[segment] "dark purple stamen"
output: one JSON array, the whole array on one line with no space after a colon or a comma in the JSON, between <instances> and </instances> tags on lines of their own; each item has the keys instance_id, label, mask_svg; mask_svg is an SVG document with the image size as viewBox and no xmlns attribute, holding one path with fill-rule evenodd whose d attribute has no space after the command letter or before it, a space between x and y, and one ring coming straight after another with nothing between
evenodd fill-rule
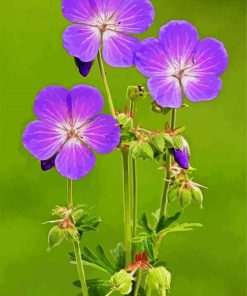
<instances>
[{"instance_id":1,"label":"dark purple stamen","mask_svg":"<svg viewBox=\"0 0 247 296\"><path fill-rule=\"evenodd\" d=\"M84 77L86 77L89 73L91 69L93 62L94 61L87 62L81 61L79 58L75 57L74 56L75 63L78 69L80 74Z\"/></svg>"},{"instance_id":2,"label":"dark purple stamen","mask_svg":"<svg viewBox=\"0 0 247 296\"><path fill-rule=\"evenodd\" d=\"M182 168L187 170L189 167L189 155L186 147L182 147L184 148L181 150L172 148L171 150L170 148L170 152L173 154L175 162Z\"/></svg>"},{"instance_id":3,"label":"dark purple stamen","mask_svg":"<svg viewBox=\"0 0 247 296\"><path fill-rule=\"evenodd\" d=\"M52 169L55 165L55 161L57 154L54 155L50 158L46 160L41 160L41 168L44 172L45 171Z\"/></svg>"}]
</instances>

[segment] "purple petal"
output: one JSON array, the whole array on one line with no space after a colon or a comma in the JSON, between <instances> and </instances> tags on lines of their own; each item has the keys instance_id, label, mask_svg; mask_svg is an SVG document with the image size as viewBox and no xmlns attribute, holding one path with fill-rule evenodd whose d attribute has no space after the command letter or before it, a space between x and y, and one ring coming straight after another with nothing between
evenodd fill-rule
<instances>
[{"instance_id":1,"label":"purple petal","mask_svg":"<svg viewBox=\"0 0 247 296\"><path fill-rule=\"evenodd\" d=\"M70 55L77 57L81 60L85 62L89 62L95 59L97 55L99 49L101 36L99 29L95 27L77 24L73 24L68 27L64 32L63 37L63 41L64 47Z\"/></svg>"},{"instance_id":2,"label":"purple petal","mask_svg":"<svg viewBox=\"0 0 247 296\"><path fill-rule=\"evenodd\" d=\"M72 118L80 124L96 116L102 110L104 103L102 96L99 91L95 88L87 85L80 85L73 87L70 92L71 101L72 107Z\"/></svg>"},{"instance_id":3,"label":"purple petal","mask_svg":"<svg viewBox=\"0 0 247 296\"><path fill-rule=\"evenodd\" d=\"M74 57L75 63L78 69L80 74L84 77L86 77L89 73L91 69L93 62L93 61L88 62L84 62L79 59L80 58L75 57L75 59Z\"/></svg>"},{"instance_id":4,"label":"purple petal","mask_svg":"<svg viewBox=\"0 0 247 296\"><path fill-rule=\"evenodd\" d=\"M68 19L69 21L79 23L89 23L93 17L93 9L90 3L90 0L62 0L62 9L64 17Z\"/></svg>"},{"instance_id":5,"label":"purple petal","mask_svg":"<svg viewBox=\"0 0 247 296\"><path fill-rule=\"evenodd\" d=\"M179 81L177 78L170 76L172 77L154 77L149 79L148 82L148 86L150 93L153 98L159 105L163 107L178 108L181 106L182 102L182 95L180 86Z\"/></svg>"},{"instance_id":6,"label":"purple petal","mask_svg":"<svg viewBox=\"0 0 247 296\"><path fill-rule=\"evenodd\" d=\"M174 157L174 159L179 166L184 169L188 169L189 167L189 155L187 150L185 146L183 149L184 150L175 149L171 149L171 151Z\"/></svg>"},{"instance_id":7,"label":"purple petal","mask_svg":"<svg viewBox=\"0 0 247 296\"><path fill-rule=\"evenodd\" d=\"M116 19L119 25L117 26L116 30L120 32L137 33L142 33L150 27L153 22L154 16L155 15L153 6L149 0L121 0L119 5L116 10Z\"/></svg>"},{"instance_id":8,"label":"purple petal","mask_svg":"<svg viewBox=\"0 0 247 296\"><path fill-rule=\"evenodd\" d=\"M45 171L52 169L55 165L55 161L57 154L57 153L55 154L50 158L46 160L41 160L41 168L44 172Z\"/></svg>"},{"instance_id":9,"label":"purple petal","mask_svg":"<svg viewBox=\"0 0 247 296\"><path fill-rule=\"evenodd\" d=\"M202 75L203 76L193 77L186 76L182 78L182 82L183 88L187 98L191 101L193 102L197 102L207 100L211 100L217 97L222 86L222 81L221 79L214 76Z\"/></svg>"},{"instance_id":10,"label":"purple petal","mask_svg":"<svg viewBox=\"0 0 247 296\"><path fill-rule=\"evenodd\" d=\"M159 35L159 39L163 45L164 50L171 60L175 66L185 66L190 58L192 53L196 46L199 39L197 29L193 25L186 21L171 21L163 26L160 30Z\"/></svg>"},{"instance_id":11,"label":"purple petal","mask_svg":"<svg viewBox=\"0 0 247 296\"><path fill-rule=\"evenodd\" d=\"M106 31L103 35L103 56L105 61L110 65L114 67L129 67L134 65L134 52L139 49L140 45L140 44L139 40L134 37L130 36L124 34L111 31Z\"/></svg>"},{"instance_id":12,"label":"purple petal","mask_svg":"<svg viewBox=\"0 0 247 296\"><path fill-rule=\"evenodd\" d=\"M67 116L67 102L68 90L60 86L49 86L39 92L34 104L34 112L38 118L50 124L57 125L66 122Z\"/></svg>"},{"instance_id":13,"label":"purple petal","mask_svg":"<svg viewBox=\"0 0 247 296\"><path fill-rule=\"evenodd\" d=\"M57 169L59 173L65 177L75 180L80 179L91 171L95 164L95 157L92 151L87 148L79 141L75 139L71 139L65 144L61 150L56 158L55 163Z\"/></svg>"},{"instance_id":14,"label":"purple petal","mask_svg":"<svg viewBox=\"0 0 247 296\"><path fill-rule=\"evenodd\" d=\"M83 127L83 129L80 134L82 140L99 153L103 154L108 153L115 149L118 144L119 144L120 140L120 128L116 120L110 115L104 114L105 115L100 115Z\"/></svg>"},{"instance_id":15,"label":"purple petal","mask_svg":"<svg viewBox=\"0 0 247 296\"><path fill-rule=\"evenodd\" d=\"M148 77L159 76L167 76L167 71L169 67L169 61L164 51L163 51L161 43L155 38L148 38L141 43L141 47L139 49L135 54L135 63L138 70L144 75Z\"/></svg>"},{"instance_id":16,"label":"purple petal","mask_svg":"<svg viewBox=\"0 0 247 296\"><path fill-rule=\"evenodd\" d=\"M48 159L54 155L60 148L66 140L66 132L60 131L47 123L40 121L32 121L26 128L23 135L23 144L26 149L35 157L40 160L44 160Z\"/></svg>"},{"instance_id":17,"label":"purple petal","mask_svg":"<svg viewBox=\"0 0 247 296\"><path fill-rule=\"evenodd\" d=\"M195 65L191 71L195 75L214 75L218 76L224 72L227 66L228 62L228 56L223 44L219 41L213 38L206 38L199 42L195 50L193 57L194 66Z\"/></svg>"}]
</instances>

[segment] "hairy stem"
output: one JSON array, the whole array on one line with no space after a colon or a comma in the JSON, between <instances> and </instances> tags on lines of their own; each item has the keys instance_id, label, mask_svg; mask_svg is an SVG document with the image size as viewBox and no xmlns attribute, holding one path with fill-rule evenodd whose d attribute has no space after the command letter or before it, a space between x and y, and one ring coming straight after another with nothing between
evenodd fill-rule
<instances>
[{"instance_id":1,"label":"hairy stem","mask_svg":"<svg viewBox=\"0 0 247 296\"><path fill-rule=\"evenodd\" d=\"M115 110L112 98L108 84L104 67L104 63L102 57L102 50L100 47L98 54L97 59L98 57L98 63L100 71L101 76L105 90L110 111L111 112L113 117L115 117Z\"/></svg>"},{"instance_id":2,"label":"hairy stem","mask_svg":"<svg viewBox=\"0 0 247 296\"><path fill-rule=\"evenodd\" d=\"M131 224L131 210L130 212L131 206L130 194L129 185L129 152L127 151L122 150L123 170L123 177L124 195L123 193L124 199L124 232L125 252L125 265L127 268L130 264L132 260L132 245Z\"/></svg>"},{"instance_id":3,"label":"hairy stem","mask_svg":"<svg viewBox=\"0 0 247 296\"><path fill-rule=\"evenodd\" d=\"M165 175L165 179L164 184L162 197L161 201L160 214L159 219L166 215L167 211L168 199L168 193L170 184L171 170L171 155L168 150L167 152L166 165ZM176 113L176 109L172 109L171 112L171 116L170 127L171 129L175 129Z\"/></svg>"},{"instance_id":4,"label":"hairy stem","mask_svg":"<svg viewBox=\"0 0 247 296\"><path fill-rule=\"evenodd\" d=\"M80 282L81 284L81 291L83 296L88 296L88 290L87 288L85 274L83 264L81 257L81 254L79 240L77 240L73 242L75 255L76 259L77 268ZM71 179L67 179L67 196L68 208L72 208L73 206L73 202L72 185L72 181Z\"/></svg>"}]
</instances>

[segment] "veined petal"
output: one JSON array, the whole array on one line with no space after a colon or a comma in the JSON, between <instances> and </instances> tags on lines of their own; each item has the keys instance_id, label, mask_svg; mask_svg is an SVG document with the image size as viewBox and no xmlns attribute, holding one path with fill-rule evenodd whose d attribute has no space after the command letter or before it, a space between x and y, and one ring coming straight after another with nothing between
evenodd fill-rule
<instances>
[{"instance_id":1,"label":"veined petal","mask_svg":"<svg viewBox=\"0 0 247 296\"><path fill-rule=\"evenodd\" d=\"M169 69L171 66L168 58L162 48L162 46L160 42L155 38L148 38L143 41L138 51L135 52L135 64L138 70L144 75L148 77L161 76L166 76L168 72L169 74Z\"/></svg>"},{"instance_id":2,"label":"veined petal","mask_svg":"<svg viewBox=\"0 0 247 296\"><path fill-rule=\"evenodd\" d=\"M68 20L72 22L83 23L89 23L90 21L93 17L93 13L94 13L93 7L90 2L90 0L62 0L62 9L64 17L68 19Z\"/></svg>"},{"instance_id":3,"label":"veined petal","mask_svg":"<svg viewBox=\"0 0 247 296\"><path fill-rule=\"evenodd\" d=\"M59 86L49 86L39 92L34 104L34 112L38 118L50 124L56 125L60 125L66 123L68 109L67 102L68 90L63 87Z\"/></svg>"},{"instance_id":4,"label":"veined petal","mask_svg":"<svg viewBox=\"0 0 247 296\"><path fill-rule=\"evenodd\" d=\"M78 128L78 124L80 125L99 114L103 107L104 103L102 96L99 91L95 88L91 86L85 85L79 85L74 87L70 90L71 108L71 117L73 121L77 122L75 128Z\"/></svg>"},{"instance_id":5,"label":"veined petal","mask_svg":"<svg viewBox=\"0 0 247 296\"><path fill-rule=\"evenodd\" d=\"M83 127L80 133L83 142L87 143L88 145L99 153L103 154L108 153L115 149L118 144L119 144L120 140L120 128L116 120L111 116L107 114L103 114L98 116L90 122Z\"/></svg>"},{"instance_id":6,"label":"veined petal","mask_svg":"<svg viewBox=\"0 0 247 296\"><path fill-rule=\"evenodd\" d=\"M172 77L154 77L149 79L148 82L148 86L151 95L158 104L163 107L178 108L182 105L182 95L180 86L179 81L177 78L170 76Z\"/></svg>"},{"instance_id":7,"label":"veined petal","mask_svg":"<svg viewBox=\"0 0 247 296\"><path fill-rule=\"evenodd\" d=\"M97 55L99 49L101 36L99 29L97 27L77 24L73 24L68 27L64 32L63 37L63 41L64 47L68 52L71 56L77 57L81 60L85 62L89 62L95 59Z\"/></svg>"},{"instance_id":8,"label":"veined petal","mask_svg":"<svg viewBox=\"0 0 247 296\"><path fill-rule=\"evenodd\" d=\"M150 27L153 22L154 17L155 13L152 3L148 0L120 0L120 4L117 8L115 13L118 24L116 30L121 32L134 33L142 33Z\"/></svg>"},{"instance_id":9,"label":"veined petal","mask_svg":"<svg viewBox=\"0 0 247 296\"><path fill-rule=\"evenodd\" d=\"M80 179L91 171L95 164L95 157L92 151L85 147L78 139L74 138L68 141L63 147L57 156L55 160L55 165L59 173L65 177L75 180Z\"/></svg>"},{"instance_id":10,"label":"veined petal","mask_svg":"<svg viewBox=\"0 0 247 296\"><path fill-rule=\"evenodd\" d=\"M188 99L193 102L197 102L201 101L210 100L216 98L222 86L222 80L213 75L199 75L201 76L196 76L192 77L188 76L184 76L182 79L182 83L185 94Z\"/></svg>"},{"instance_id":11,"label":"veined petal","mask_svg":"<svg viewBox=\"0 0 247 296\"><path fill-rule=\"evenodd\" d=\"M34 121L28 124L24 132L23 137L23 144L26 149L35 157L40 160L46 160L53 156L62 146L66 139L66 132L62 131L63 130L56 129L51 125L42 121Z\"/></svg>"},{"instance_id":12,"label":"veined petal","mask_svg":"<svg viewBox=\"0 0 247 296\"><path fill-rule=\"evenodd\" d=\"M224 72L227 66L228 62L228 56L225 48L224 47L223 43L213 38L205 38L199 42L195 49L193 56L194 67L190 71L195 75L214 75L218 76Z\"/></svg>"},{"instance_id":13,"label":"veined petal","mask_svg":"<svg viewBox=\"0 0 247 296\"><path fill-rule=\"evenodd\" d=\"M164 26L160 28L159 36L159 40L161 41L164 50L171 61L174 65L180 67L184 67L190 58L192 53L196 46L199 39L197 29L193 25L186 21L171 21Z\"/></svg>"},{"instance_id":14,"label":"veined petal","mask_svg":"<svg viewBox=\"0 0 247 296\"><path fill-rule=\"evenodd\" d=\"M140 43L140 41L134 37L130 36L120 33L108 30L103 34L103 56L105 61L110 65L114 67L129 67L134 65L134 52L139 49Z\"/></svg>"}]
</instances>

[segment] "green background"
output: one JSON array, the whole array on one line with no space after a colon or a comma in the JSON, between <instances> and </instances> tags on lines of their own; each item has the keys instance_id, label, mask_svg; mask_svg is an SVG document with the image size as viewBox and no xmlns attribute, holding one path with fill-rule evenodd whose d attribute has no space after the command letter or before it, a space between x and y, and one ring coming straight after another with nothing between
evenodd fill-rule
<instances>
[{"instance_id":1,"label":"green background","mask_svg":"<svg viewBox=\"0 0 247 296\"><path fill-rule=\"evenodd\" d=\"M72 59L62 47L62 33L68 22L62 17L60 1L28 0L10 0L1 2L1 166L0 233L1 237L0 252L0 295L7 296L21 295L26 296L51 295L51 296L76 295L79 291L70 284L77 278L75 266L68 264L66 253L73 248L67 243L50 252L46 253L48 226L40 224L49 219L51 208L55 205L63 205L66 201L66 180L54 170L45 173L40 170L38 162L22 147L21 138L25 125L34 118L32 107L37 92L48 85L57 84L70 88L74 85L82 83L94 85L103 91L96 62L89 77L84 79L78 74ZM155 23L141 38L157 35L160 26L172 19L187 19L197 26L201 37L212 36L224 42L229 55L229 68L223 76L224 83L223 88L218 98L211 102L194 104L190 103L190 107L178 111L178 125L186 125L186 136L191 146L192 154L191 162L198 170L195 174L196 181L209 187L205 194L204 211L193 205L185 210L181 221L204 223L204 227L188 233L170 234L162 246L162 256L168 263L168 267L172 273L172 283L171 296L241 296L245 295L245 116L245 24L245 1L229 0L222 1L175 0L171 1L153 0L156 11ZM95 213L100 215L103 221L99 233L89 233L82 244L94 247L99 241L108 249L114 247L123 237L122 221L121 164L120 153L117 151L109 155L97 157L97 166L88 176L74 184L74 198L76 202L95 206ZM150 211L158 208L162 185L163 174L153 163L146 161L138 161L139 183L139 214L146 210ZM122 110L125 104L125 89L130 84L143 84L147 81L134 69L106 68L116 107ZM136 122L148 128L158 129L163 127L166 117L150 112L148 99L139 106ZM87 274L94 277L93 270L87 269Z\"/></svg>"}]
</instances>

